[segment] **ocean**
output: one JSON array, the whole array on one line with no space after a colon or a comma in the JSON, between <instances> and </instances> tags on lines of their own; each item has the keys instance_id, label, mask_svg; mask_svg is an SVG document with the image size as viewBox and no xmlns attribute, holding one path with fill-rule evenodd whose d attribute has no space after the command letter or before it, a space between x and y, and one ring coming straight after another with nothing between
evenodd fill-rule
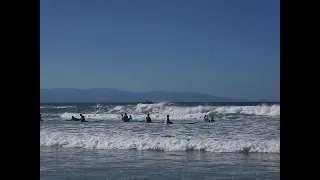
<instances>
[{"instance_id":1,"label":"ocean","mask_svg":"<svg viewBox=\"0 0 320 180\"><path fill-rule=\"evenodd\" d=\"M151 179L155 180L168 179L280 179L280 103L172 103L165 102L152 104L134 103L40 103L40 112L44 121L40 121L40 179L64 179L68 180L75 179ZM120 116L125 113L132 116L134 122L122 122ZM88 122L68 121L73 116L79 118L81 112ZM162 123L167 115L170 115L170 120L175 124L167 125ZM138 122L145 120L147 112L155 123ZM204 122L204 115L215 118L215 122Z\"/></svg>"}]
</instances>

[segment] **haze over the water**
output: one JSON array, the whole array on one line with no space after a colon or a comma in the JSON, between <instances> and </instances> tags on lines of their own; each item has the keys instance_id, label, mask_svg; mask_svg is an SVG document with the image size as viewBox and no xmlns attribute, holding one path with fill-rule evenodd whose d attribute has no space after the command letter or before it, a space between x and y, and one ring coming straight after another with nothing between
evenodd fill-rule
<instances>
[{"instance_id":1,"label":"haze over the water","mask_svg":"<svg viewBox=\"0 0 320 180\"><path fill-rule=\"evenodd\" d=\"M209 0L134 0L67 0L42 0L40 10L40 78L40 88L115 88L128 91L141 92L161 90L172 92L199 92L221 97L252 99L266 99L280 101L280 5L278 0L244 0L240 1L234 0L215 1Z\"/></svg>"}]
</instances>

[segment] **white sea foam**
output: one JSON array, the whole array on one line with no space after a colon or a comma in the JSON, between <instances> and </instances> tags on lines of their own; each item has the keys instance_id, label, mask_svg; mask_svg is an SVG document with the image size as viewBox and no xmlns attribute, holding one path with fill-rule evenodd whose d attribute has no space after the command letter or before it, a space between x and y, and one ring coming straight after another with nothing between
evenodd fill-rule
<instances>
[{"instance_id":1,"label":"white sea foam","mask_svg":"<svg viewBox=\"0 0 320 180\"><path fill-rule=\"evenodd\" d=\"M63 109L72 108L76 108L73 106L40 106L40 109Z\"/></svg>"},{"instance_id":2,"label":"white sea foam","mask_svg":"<svg viewBox=\"0 0 320 180\"><path fill-rule=\"evenodd\" d=\"M92 149L101 149L110 150L117 149L126 150L130 149L143 150L176 151L188 151L190 150L216 152L242 152L246 153L250 152L273 153L280 153L280 144L279 140L263 140L259 139L253 140L238 140L226 139L228 140L219 139L192 137L187 138L179 136L175 137L169 136L169 137L150 135L145 134L141 135L126 133L118 134L120 133L88 133L80 132L77 130L67 132L44 129L40 131L40 146L51 146L72 147Z\"/></svg>"}]
</instances>

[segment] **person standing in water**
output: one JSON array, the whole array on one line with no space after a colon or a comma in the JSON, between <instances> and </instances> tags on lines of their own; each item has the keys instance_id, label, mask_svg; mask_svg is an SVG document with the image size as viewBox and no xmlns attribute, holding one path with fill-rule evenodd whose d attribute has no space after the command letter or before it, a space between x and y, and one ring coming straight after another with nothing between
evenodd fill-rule
<instances>
[{"instance_id":1,"label":"person standing in water","mask_svg":"<svg viewBox=\"0 0 320 180\"><path fill-rule=\"evenodd\" d=\"M169 116L170 115L167 115L167 119L165 120L165 124L174 124L170 121Z\"/></svg>"},{"instance_id":2,"label":"person standing in water","mask_svg":"<svg viewBox=\"0 0 320 180\"><path fill-rule=\"evenodd\" d=\"M82 122L89 122L87 121L86 121L83 115L81 113L80 116L81 117L80 120Z\"/></svg>"},{"instance_id":3,"label":"person standing in water","mask_svg":"<svg viewBox=\"0 0 320 180\"><path fill-rule=\"evenodd\" d=\"M148 112L146 119L146 123L152 123L152 121Z\"/></svg>"}]
</instances>

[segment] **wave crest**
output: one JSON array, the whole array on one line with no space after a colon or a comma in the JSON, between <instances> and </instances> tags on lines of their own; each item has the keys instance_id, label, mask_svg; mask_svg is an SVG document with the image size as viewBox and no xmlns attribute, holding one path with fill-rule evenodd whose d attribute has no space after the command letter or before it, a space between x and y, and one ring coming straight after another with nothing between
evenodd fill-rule
<instances>
[{"instance_id":1,"label":"wave crest","mask_svg":"<svg viewBox=\"0 0 320 180\"><path fill-rule=\"evenodd\" d=\"M280 116L280 105L275 105L267 106L269 105L249 106L199 106L191 107L175 106L168 103L159 103L155 104L142 104L122 106L116 106L112 108L107 108L106 110L100 109L90 112L83 113L87 119L112 120L119 120L121 114L126 113L132 115L134 119L144 119L147 113L150 113L152 119L165 119L166 115L170 115L171 119L178 120L195 120L202 119L205 114L212 116L214 115L218 117L237 115L246 115L269 116ZM79 113L66 112L61 115L61 118L69 119L73 116L78 117Z\"/></svg>"},{"instance_id":2,"label":"wave crest","mask_svg":"<svg viewBox=\"0 0 320 180\"><path fill-rule=\"evenodd\" d=\"M187 151L194 150L198 151L219 152L219 153L226 152L239 152L246 153L250 152L271 153L280 153L280 140L221 140L211 139L189 138L168 137L158 136L152 137L144 135L144 136L109 135L103 134L99 135L85 134L80 134L61 132L54 132L41 130L40 135L40 146L51 146L71 147L91 149L115 150L116 149L127 150L131 149L140 150L174 151Z\"/></svg>"}]
</instances>

